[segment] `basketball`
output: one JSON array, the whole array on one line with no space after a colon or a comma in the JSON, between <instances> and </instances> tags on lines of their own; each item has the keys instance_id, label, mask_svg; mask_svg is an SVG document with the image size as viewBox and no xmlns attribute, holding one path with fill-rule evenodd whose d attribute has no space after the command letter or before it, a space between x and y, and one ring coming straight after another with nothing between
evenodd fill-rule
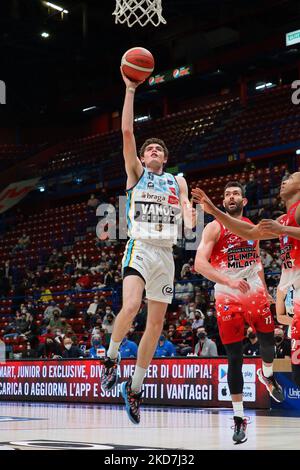
<instances>
[{"instance_id":1,"label":"basketball","mask_svg":"<svg viewBox=\"0 0 300 470\"><path fill-rule=\"evenodd\" d=\"M153 56L150 51L144 48L140 47L135 47L125 52L122 58L121 63L122 70L126 77L133 81L142 81L146 79L150 76L154 69L154 65L155 65Z\"/></svg>"}]
</instances>

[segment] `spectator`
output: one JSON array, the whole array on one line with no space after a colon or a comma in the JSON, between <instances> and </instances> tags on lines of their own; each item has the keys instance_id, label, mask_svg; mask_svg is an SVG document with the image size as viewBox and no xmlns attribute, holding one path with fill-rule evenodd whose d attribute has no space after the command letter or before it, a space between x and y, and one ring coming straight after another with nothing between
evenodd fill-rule
<instances>
[{"instance_id":1,"label":"spectator","mask_svg":"<svg viewBox=\"0 0 300 470\"><path fill-rule=\"evenodd\" d=\"M39 299L40 301L45 303L50 302L53 300L52 294L49 288L48 287L44 287L42 286L41 290L41 294Z\"/></svg>"},{"instance_id":2,"label":"spectator","mask_svg":"<svg viewBox=\"0 0 300 470\"><path fill-rule=\"evenodd\" d=\"M114 323L115 319L115 315L111 312L108 312L103 319L102 326L105 331L110 334L112 333Z\"/></svg>"},{"instance_id":3,"label":"spectator","mask_svg":"<svg viewBox=\"0 0 300 470\"><path fill-rule=\"evenodd\" d=\"M59 261L59 255L57 249L53 249L51 254L47 262L47 266L51 269L56 269L58 267Z\"/></svg>"},{"instance_id":4,"label":"spectator","mask_svg":"<svg viewBox=\"0 0 300 470\"><path fill-rule=\"evenodd\" d=\"M190 322L186 322L186 324L185 328L181 333L181 337L180 341L178 341L176 349L180 356L185 356L191 353L193 349L193 334Z\"/></svg>"},{"instance_id":5,"label":"spectator","mask_svg":"<svg viewBox=\"0 0 300 470\"><path fill-rule=\"evenodd\" d=\"M214 357L218 356L217 347L215 343L215 342L208 338L205 328L201 327L202 328L198 328L197 333L198 342L195 346L194 355L196 355L202 357Z\"/></svg>"},{"instance_id":6,"label":"spectator","mask_svg":"<svg viewBox=\"0 0 300 470\"><path fill-rule=\"evenodd\" d=\"M100 203L100 202L95 196L95 194L91 194L89 199L87 203L87 206L91 208L96 208Z\"/></svg>"},{"instance_id":7,"label":"spectator","mask_svg":"<svg viewBox=\"0 0 300 470\"><path fill-rule=\"evenodd\" d=\"M60 347L58 343L54 341L54 336L51 334L47 334L45 337L45 342L41 344L40 345L38 349L38 357L42 358L55 359L61 358L62 352Z\"/></svg>"},{"instance_id":8,"label":"spectator","mask_svg":"<svg viewBox=\"0 0 300 470\"><path fill-rule=\"evenodd\" d=\"M65 299L65 301L63 309L61 312L61 315L66 318L68 319L73 318L76 316L76 307L74 303L72 302L70 297L68 295Z\"/></svg>"},{"instance_id":9,"label":"spectator","mask_svg":"<svg viewBox=\"0 0 300 470\"><path fill-rule=\"evenodd\" d=\"M30 341L34 338L38 336L39 330L38 326L35 321L33 316L29 313L28 312L26 318L27 322L27 326L26 331L23 332L23 334L26 340Z\"/></svg>"},{"instance_id":10,"label":"spectator","mask_svg":"<svg viewBox=\"0 0 300 470\"><path fill-rule=\"evenodd\" d=\"M106 354L106 349L103 345L102 343L102 339L100 335L93 335L92 338L91 342L92 346L89 351L89 357L92 358L104 358Z\"/></svg>"},{"instance_id":11,"label":"spectator","mask_svg":"<svg viewBox=\"0 0 300 470\"><path fill-rule=\"evenodd\" d=\"M60 313L59 309L54 309L52 315L50 319L49 324L53 330L56 328L62 328L62 320L60 317Z\"/></svg>"},{"instance_id":12,"label":"spectator","mask_svg":"<svg viewBox=\"0 0 300 470\"><path fill-rule=\"evenodd\" d=\"M72 359L81 358L83 357L83 353L78 346L73 345L73 342L71 338L69 337L65 337L63 341L64 342L64 346L62 354L62 357L66 359Z\"/></svg>"},{"instance_id":13,"label":"spectator","mask_svg":"<svg viewBox=\"0 0 300 470\"><path fill-rule=\"evenodd\" d=\"M243 172L248 173L252 172L256 170L256 166L255 163L252 162L251 158L248 157L246 160L246 163L243 169Z\"/></svg>"},{"instance_id":14,"label":"spectator","mask_svg":"<svg viewBox=\"0 0 300 470\"><path fill-rule=\"evenodd\" d=\"M162 335L160 336L158 344L156 350L154 354L154 357L171 357L176 356L176 349L172 343L170 341L166 340L165 336L162 332Z\"/></svg>"},{"instance_id":15,"label":"spectator","mask_svg":"<svg viewBox=\"0 0 300 470\"><path fill-rule=\"evenodd\" d=\"M84 271L81 271L81 275L80 276L77 280L76 285L76 289L80 291L83 290L88 290L91 286L91 278L89 274L88 273L84 273Z\"/></svg>"},{"instance_id":16,"label":"spectator","mask_svg":"<svg viewBox=\"0 0 300 470\"><path fill-rule=\"evenodd\" d=\"M54 300L51 300L49 304L46 308L43 315L44 317L44 319L49 319L49 320L53 319L53 314L54 310L58 311L59 315L63 312L61 310L58 306Z\"/></svg>"},{"instance_id":17,"label":"spectator","mask_svg":"<svg viewBox=\"0 0 300 470\"><path fill-rule=\"evenodd\" d=\"M195 318L192 324L192 330L196 330L201 327L202 327L204 323L204 319L205 317L201 310L197 309L196 308L195 314Z\"/></svg>"},{"instance_id":18,"label":"spectator","mask_svg":"<svg viewBox=\"0 0 300 470\"><path fill-rule=\"evenodd\" d=\"M38 353L39 341L37 337L31 339L31 341L27 341L26 348L26 350L22 352L22 358L27 358L25 359L31 358L35 359L38 358Z\"/></svg>"},{"instance_id":19,"label":"spectator","mask_svg":"<svg viewBox=\"0 0 300 470\"><path fill-rule=\"evenodd\" d=\"M258 339L256 334L250 326L247 330L247 335L248 341L245 345L244 347L243 354L246 356L258 356L260 355L259 344Z\"/></svg>"},{"instance_id":20,"label":"spectator","mask_svg":"<svg viewBox=\"0 0 300 470\"><path fill-rule=\"evenodd\" d=\"M132 325L129 330L127 334L127 339L130 341L136 343L134 344L139 344L140 340L140 336L133 325Z\"/></svg>"},{"instance_id":21,"label":"spectator","mask_svg":"<svg viewBox=\"0 0 300 470\"><path fill-rule=\"evenodd\" d=\"M95 295L93 300L88 307L87 311L87 315L94 315L98 313L99 307L99 297Z\"/></svg>"},{"instance_id":22,"label":"spectator","mask_svg":"<svg viewBox=\"0 0 300 470\"><path fill-rule=\"evenodd\" d=\"M126 337L122 340L119 351L120 351L121 357L122 359L129 358L135 358L137 357L137 353L138 347L136 343L132 341L129 340L127 336L124 336Z\"/></svg>"},{"instance_id":23,"label":"spectator","mask_svg":"<svg viewBox=\"0 0 300 470\"><path fill-rule=\"evenodd\" d=\"M219 336L218 330L217 321L215 314L215 310L213 308L209 308L207 311L206 316L204 320L204 325L203 325L207 334L208 338L213 339L217 339Z\"/></svg>"},{"instance_id":24,"label":"spectator","mask_svg":"<svg viewBox=\"0 0 300 470\"><path fill-rule=\"evenodd\" d=\"M1 298L5 298L8 296L10 289L10 285L9 278L5 276L5 274L4 269L1 269L0 276L0 296Z\"/></svg>"},{"instance_id":25,"label":"spectator","mask_svg":"<svg viewBox=\"0 0 300 470\"><path fill-rule=\"evenodd\" d=\"M29 324L28 316L27 315L26 310L22 309L22 312L17 316L16 323L16 333L19 335L23 334L28 330Z\"/></svg>"},{"instance_id":26,"label":"spectator","mask_svg":"<svg viewBox=\"0 0 300 470\"><path fill-rule=\"evenodd\" d=\"M280 328L275 328L274 334L275 342L275 356L276 358L280 358L291 357L291 340L289 339L284 337L284 331Z\"/></svg>"},{"instance_id":27,"label":"spectator","mask_svg":"<svg viewBox=\"0 0 300 470\"><path fill-rule=\"evenodd\" d=\"M257 206L258 200L258 186L256 181L255 180L254 175L250 174L249 176L249 180L246 186L246 197L251 205L251 207L253 206Z\"/></svg>"},{"instance_id":28,"label":"spectator","mask_svg":"<svg viewBox=\"0 0 300 470\"><path fill-rule=\"evenodd\" d=\"M26 235L26 233L23 233L21 237L19 239L17 245L13 248L12 253L14 254L18 251L20 251L25 250L30 243L30 239L29 236Z\"/></svg>"},{"instance_id":29,"label":"spectator","mask_svg":"<svg viewBox=\"0 0 300 470\"><path fill-rule=\"evenodd\" d=\"M180 342L181 338L181 333L176 330L176 326L174 324L170 324L168 328L167 337L167 338L176 348L176 345Z\"/></svg>"}]
</instances>

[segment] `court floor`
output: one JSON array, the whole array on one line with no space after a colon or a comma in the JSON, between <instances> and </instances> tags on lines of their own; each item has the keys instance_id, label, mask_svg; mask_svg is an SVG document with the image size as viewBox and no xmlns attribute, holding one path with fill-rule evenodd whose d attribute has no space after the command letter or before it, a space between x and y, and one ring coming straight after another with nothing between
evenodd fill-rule
<instances>
[{"instance_id":1,"label":"court floor","mask_svg":"<svg viewBox=\"0 0 300 470\"><path fill-rule=\"evenodd\" d=\"M231 449L246 450L281 450L300 449L300 417L290 412L276 411L260 411L246 410L249 421L247 442L236 447L232 442L232 412L227 409L212 409L143 407L140 426L135 426L129 422L122 406L102 405L88 405L0 402L0 450L27 449L121 449L125 450L142 449L188 449L227 450Z\"/></svg>"}]
</instances>

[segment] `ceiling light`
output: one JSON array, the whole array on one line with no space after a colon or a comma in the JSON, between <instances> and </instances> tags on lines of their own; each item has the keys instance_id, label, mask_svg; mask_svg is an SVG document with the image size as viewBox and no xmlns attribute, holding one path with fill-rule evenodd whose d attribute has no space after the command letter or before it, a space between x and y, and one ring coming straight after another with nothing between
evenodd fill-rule
<instances>
[{"instance_id":1,"label":"ceiling light","mask_svg":"<svg viewBox=\"0 0 300 470\"><path fill-rule=\"evenodd\" d=\"M41 35L41 37L46 38L48 38L50 36L49 33L46 32L42 32Z\"/></svg>"},{"instance_id":2,"label":"ceiling light","mask_svg":"<svg viewBox=\"0 0 300 470\"><path fill-rule=\"evenodd\" d=\"M93 106L89 107L82 109L83 112L89 111L97 108L95 107L97 106Z\"/></svg>"},{"instance_id":3,"label":"ceiling light","mask_svg":"<svg viewBox=\"0 0 300 470\"><path fill-rule=\"evenodd\" d=\"M70 11L66 10L63 8L50 2L44 2L44 4L51 8L66 14L70 13L68 12Z\"/></svg>"}]
</instances>

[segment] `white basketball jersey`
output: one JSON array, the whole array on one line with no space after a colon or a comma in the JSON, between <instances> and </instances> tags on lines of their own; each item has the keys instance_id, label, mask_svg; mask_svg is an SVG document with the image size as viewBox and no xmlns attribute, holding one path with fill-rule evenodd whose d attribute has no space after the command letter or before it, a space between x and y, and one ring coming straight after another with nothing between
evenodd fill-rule
<instances>
[{"instance_id":1,"label":"white basketball jersey","mask_svg":"<svg viewBox=\"0 0 300 470\"><path fill-rule=\"evenodd\" d=\"M128 228L128 236L132 239L139 239L157 245L165 247L170 247L177 242L178 232L178 228L181 223L181 208L179 198L180 190L177 182L173 174L163 173L161 175L151 172L145 168L143 173L136 185L132 188L126 191L127 198L126 213Z\"/></svg>"}]
</instances>

